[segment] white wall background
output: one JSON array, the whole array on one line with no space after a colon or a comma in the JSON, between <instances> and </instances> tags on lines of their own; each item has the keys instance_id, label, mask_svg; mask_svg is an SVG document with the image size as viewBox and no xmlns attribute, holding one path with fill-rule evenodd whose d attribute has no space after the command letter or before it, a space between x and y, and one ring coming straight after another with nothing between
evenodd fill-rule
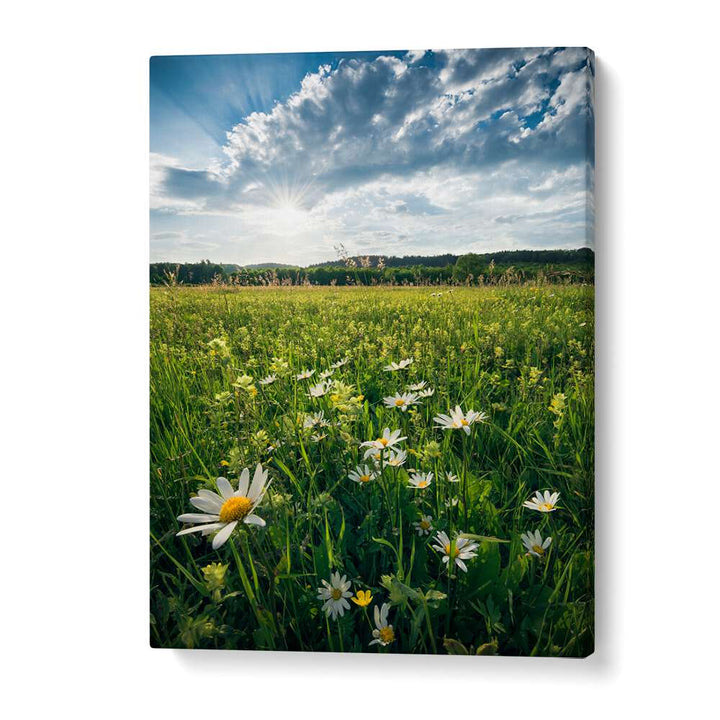
<instances>
[{"instance_id":1,"label":"white wall background","mask_svg":"<svg viewBox=\"0 0 720 720\"><path fill-rule=\"evenodd\" d=\"M0 220L2 243L3 391L2 604L3 702L7 717L328 717L475 717L592 718L678 715L706 718L717 703L717 585L718 381L718 114L717 23L707 3L555 2L302 2L68 2L10 3L3 10L0 158L3 210ZM588 660L479 659L154 651L147 644L147 170L148 58L151 54L509 46L516 45L588 45L597 52L598 182L598 400L597 653Z\"/></svg>"}]
</instances>

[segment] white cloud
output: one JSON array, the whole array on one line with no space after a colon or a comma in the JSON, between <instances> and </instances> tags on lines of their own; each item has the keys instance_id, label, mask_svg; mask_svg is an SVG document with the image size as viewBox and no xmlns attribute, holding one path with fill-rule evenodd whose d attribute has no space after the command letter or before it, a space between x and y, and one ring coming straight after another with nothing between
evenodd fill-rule
<instances>
[{"instance_id":1,"label":"white cloud","mask_svg":"<svg viewBox=\"0 0 720 720\"><path fill-rule=\"evenodd\" d=\"M431 252L462 251L479 245L511 247L581 245L585 235L574 214L585 202L587 126L591 88L588 69L581 67L585 50L522 50L435 52L435 68L424 65L425 51L410 51L403 56L343 61L333 70L328 64L305 76L298 91L266 113L253 112L228 131L223 160L208 163L206 168L188 168L176 159L154 155L151 164L151 205L157 215L172 215L177 228L188 215L224 216L218 227L235 229L221 241L223 253L243 254L223 260L311 262L332 256L331 247L339 239L350 250L391 254L394 248ZM534 113L544 114L532 127L524 119ZM257 258L257 245L263 253L278 253Z\"/></svg>"}]
</instances>

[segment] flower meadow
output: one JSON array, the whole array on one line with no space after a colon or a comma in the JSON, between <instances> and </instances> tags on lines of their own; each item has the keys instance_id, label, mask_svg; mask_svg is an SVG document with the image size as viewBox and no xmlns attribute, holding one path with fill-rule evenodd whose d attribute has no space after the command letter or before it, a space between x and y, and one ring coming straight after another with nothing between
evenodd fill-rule
<instances>
[{"instance_id":1,"label":"flower meadow","mask_svg":"<svg viewBox=\"0 0 720 720\"><path fill-rule=\"evenodd\" d=\"M150 415L151 645L158 647L584 657L593 651L594 288L580 285L527 285L501 287L306 287L285 288L171 287L150 289Z\"/></svg>"}]
</instances>

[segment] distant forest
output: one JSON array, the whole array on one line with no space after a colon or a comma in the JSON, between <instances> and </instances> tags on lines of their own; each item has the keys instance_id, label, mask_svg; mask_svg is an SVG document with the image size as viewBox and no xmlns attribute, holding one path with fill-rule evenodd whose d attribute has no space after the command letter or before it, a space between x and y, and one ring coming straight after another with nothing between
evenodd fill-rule
<instances>
[{"instance_id":1,"label":"distant forest","mask_svg":"<svg viewBox=\"0 0 720 720\"><path fill-rule=\"evenodd\" d=\"M573 250L519 250L479 254L389 257L377 255L350 257L310 266L306 268L270 263L248 266L214 263L209 260L193 263L154 263L150 265L150 285L184 284L189 285L220 284L247 286L288 285L363 285L516 284L526 282L575 283L594 283L594 253L589 247Z\"/></svg>"}]
</instances>

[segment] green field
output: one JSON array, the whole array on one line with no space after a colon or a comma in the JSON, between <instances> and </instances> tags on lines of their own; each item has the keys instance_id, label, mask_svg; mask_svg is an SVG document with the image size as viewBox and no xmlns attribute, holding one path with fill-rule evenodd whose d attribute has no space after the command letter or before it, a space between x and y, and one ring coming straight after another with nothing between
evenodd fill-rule
<instances>
[{"instance_id":1,"label":"green field","mask_svg":"<svg viewBox=\"0 0 720 720\"><path fill-rule=\"evenodd\" d=\"M152 288L150 373L151 487L151 642L154 646L383 652L585 656L593 651L594 287L577 285L527 286L506 287L342 288ZM192 525L176 520L182 514L199 512L189 501L200 489L217 491L216 478L224 475L236 490L243 467L253 474L259 462L268 473L270 486L255 511L267 525L239 523L225 544L213 551L211 535L175 533ZM372 601L364 608L349 599L341 617L327 615L317 592L336 570L352 584L348 592L371 591ZM392 448L406 452L405 460L385 449L366 459L363 443L381 437L385 428L407 437ZM424 381L434 394L416 399L406 411L382 401ZM539 490L560 493L555 508L546 513L523 506ZM459 405L471 424L443 430L434 419ZM309 390L321 383L320 373L345 357L346 361L312 397ZM520 535L538 530L542 541L530 555ZM375 621L375 609L387 604L389 631ZM349 473L368 465L370 482L354 482ZM450 545L436 550L438 531L447 533ZM430 516L430 533L421 535L416 524ZM387 372L384 366L413 358L405 368ZM467 572L452 561L464 544L462 556ZM310 379L295 379L304 369L315 370ZM485 413L474 422L468 410Z\"/></svg>"}]
</instances>

